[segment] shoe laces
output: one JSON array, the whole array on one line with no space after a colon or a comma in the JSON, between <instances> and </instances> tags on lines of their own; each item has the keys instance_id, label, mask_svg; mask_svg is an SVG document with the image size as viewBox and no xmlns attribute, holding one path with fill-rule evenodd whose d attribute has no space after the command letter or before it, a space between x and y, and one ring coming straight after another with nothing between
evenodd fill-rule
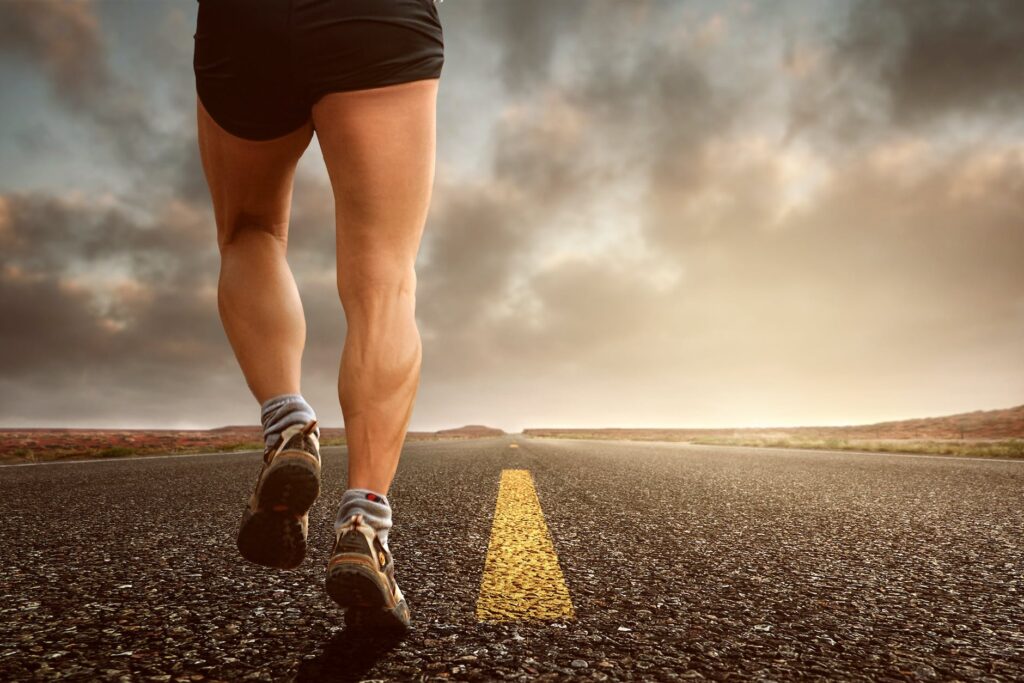
<instances>
[{"instance_id":1,"label":"shoe laces","mask_svg":"<svg viewBox=\"0 0 1024 683\"><path fill-rule=\"evenodd\" d=\"M317 453L319 454L320 448L318 419L312 419L305 423L297 423L290 425L282 431L274 445L265 450L264 457L265 462L269 463L278 455L287 443L297 434L301 432L312 442Z\"/></svg>"},{"instance_id":2,"label":"shoe laces","mask_svg":"<svg viewBox=\"0 0 1024 683\"><path fill-rule=\"evenodd\" d=\"M362 513L353 513L343 520L343 523L337 527L337 536L339 537L363 524L363 518Z\"/></svg>"}]
</instances>

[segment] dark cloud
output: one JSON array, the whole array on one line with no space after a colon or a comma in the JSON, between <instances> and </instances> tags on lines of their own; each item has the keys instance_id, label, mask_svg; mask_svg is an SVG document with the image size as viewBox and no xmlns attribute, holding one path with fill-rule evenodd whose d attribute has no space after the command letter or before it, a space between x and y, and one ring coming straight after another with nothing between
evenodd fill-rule
<instances>
[{"instance_id":1,"label":"dark cloud","mask_svg":"<svg viewBox=\"0 0 1024 683\"><path fill-rule=\"evenodd\" d=\"M85 105L95 98L95 92L108 90L111 85L111 75L106 66L104 45L92 3L38 0L10 0L0 5L0 41L5 51L29 57L43 68L52 81L56 95L71 105Z\"/></svg>"},{"instance_id":2,"label":"dark cloud","mask_svg":"<svg viewBox=\"0 0 1024 683\"><path fill-rule=\"evenodd\" d=\"M993 127L1018 121L1024 111L1024 4L1011 0L980 0L973 2L938 0L928 2L865 0L852 3L842 31L832 39L803 45L820 51L818 67L798 80L793 90L789 135L815 134L815 141L835 149L862 141L870 142L899 129L907 130L944 122L954 116L977 123L990 114ZM788 48L792 60L796 47L792 36Z\"/></svg>"},{"instance_id":3,"label":"dark cloud","mask_svg":"<svg viewBox=\"0 0 1024 683\"><path fill-rule=\"evenodd\" d=\"M515 3L487 3L483 8L482 23L501 47L501 75L507 88L513 93L550 81L552 58L557 44L574 25L590 3L570 0L566 2L551 3L540 0L522 0Z\"/></svg>"},{"instance_id":4,"label":"dark cloud","mask_svg":"<svg viewBox=\"0 0 1024 683\"><path fill-rule=\"evenodd\" d=\"M488 302L499 299L531 242L530 216L536 216L528 202L514 196L502 193L501 188L487 185L479 188L463 187L460 191L439 196L429 221L432 232L423 249L426 262L418 269L417 310L427 326L449 334L472 329Z\"/></svg>"},{"instance_id":5,"label":"dark cloud","mask_svg":"<svg viewBox=\"0 0 1024 683\"><path fill-rule=\"evenodd\" d=\"M53 97L74 115L86 118L100 139L124 159L137 162L147 159L155 129L152 125L153 112L147 109L143 93L137 86L121 79L111 70L101 26L91 0L10 0L0 4L0 55L16 55L27 59L43 71L48 79Z\"/></svg>"},{"instance_id":6,"label":"dark cloud","mask_svg":"<svg viewBox=\"0 0 1024 683\"><path fill-rule=\"evenodd\" d=\"M114 358L111 343L115 333L103 328L98 319L90 310L90 292L61 286L55 279L22 273L11 262L3 264L2 285L0 289L0 308L7 321L0 336L0 355L4 360L0 373L6 378L44 382L49 386L58 385L65 374L79 368L95 364L106 365ZM18 399L7 392L1 400L4 413Z\"/></svg>"},{"instance_id":7,"label":"dark cloud","mask_svg":"<svg viewBox=\"0 0 1024 683\"><path fill-rule=\"evenodd\" d=\"M942 0L923 2L887 2L872 0L855 4L850 17L850 25L838 48L838 58L868 65L875 70L889 97L893 119L899 126L928 122L945 115L967 113L974 117L989 110L1004 116L1020 117L1024 110L1024 4L1013 0L980 0L973 2Z\"/></svg>"},{"instance_id":8,"label":"dark cloud","mask_svg":"<svg viewBox=\"0 0 1024 683\"><path fill-rule=\"evenodd\" d=\"M108 369L125 371L136 362L162 366L161 372L179 373L183 364L193 371L219 364L225 349L214 300L209 296L217 273L216 257L197 230L198 219L185 209L170 210L156 217L156 225L148 226L135 222L119 208L98 206L83 198L60 198L40 195L18 194L1 197L5 210L4 248L0 261L3 299L0 312L23 322L3 328L0 372L8 377L34 373L72 372L87 361Z\"/></svg>"}]
</instances>

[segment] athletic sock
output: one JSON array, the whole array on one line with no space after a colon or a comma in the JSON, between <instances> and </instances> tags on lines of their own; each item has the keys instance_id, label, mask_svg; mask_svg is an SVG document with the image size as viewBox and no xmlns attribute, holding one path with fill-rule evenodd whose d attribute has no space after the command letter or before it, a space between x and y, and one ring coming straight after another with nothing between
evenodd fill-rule
<instances>
[{"instance_id":1,"label":"athletic sock","mask_svg":"<svg viewBox=\"0 0 1024 683\"><path fill-rule=\"evenodd\" d=\"M301 394L295 393L291 394L283 394L270 398L261 405L261 419L263 424L265 444L267 448L273 446L282 432L289 426L296 423L306 424L309 420L316 418L315 412ZM313 430L319 440L320 436L319 425Z\"/></svg>"},{"instance_id":2,"label":"athletic sock","mask_svg":"<svg viewBox=\"0 0 1024 683\"><path fill-rule=\"evenodd\" d=\"M372 490L363 488L350 488L344 492L339 507L334 526L336 533L348 517L355 513L361 513L366 523L374 529L383 546L388 549L388 535L392 525L392 508L387 498L382 494Z\"/></svg>"}]
</instances>

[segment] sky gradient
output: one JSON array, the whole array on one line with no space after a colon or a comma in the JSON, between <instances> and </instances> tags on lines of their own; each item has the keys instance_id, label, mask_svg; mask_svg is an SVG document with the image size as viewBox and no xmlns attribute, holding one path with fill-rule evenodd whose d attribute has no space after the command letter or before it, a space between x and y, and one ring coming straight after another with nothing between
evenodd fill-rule
<instances>
[{"instance_id":1,"label":"sky gradient","mask_svg":"<svg viewBox=\"0 0 1024 683\"><path fill-rule=\"evenodd\" d=\"M846 424L943 414L1024 404L1024 2L783 2L446 0L439 5L447 54L439 92L437 175L418 267L417 317L424 343L423 374L410 429L426 431L477 422L513 431L526 427L696 427ZM211 205L197 151L192 53L196 3L182 0L63 2L7 0L0 10L0 426L203 428L259 422L257 401L249 393L217 316L216 291L219 264ZM335 288L333 198L315 138L297 170L289 254L309 322L302 389L325 426L343 426L335 386L346 322Z\"/></svg>"}]
</instances>

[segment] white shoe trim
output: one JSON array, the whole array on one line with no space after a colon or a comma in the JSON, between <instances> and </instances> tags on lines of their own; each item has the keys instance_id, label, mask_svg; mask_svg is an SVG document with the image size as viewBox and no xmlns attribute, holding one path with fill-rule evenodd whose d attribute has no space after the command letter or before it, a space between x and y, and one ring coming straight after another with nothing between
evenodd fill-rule
<instances>
[{"instance_id":1,"label":"white shoe trim","mask_svg":"<svg viewBox=\"0 0 1024 683\"><path fill-rule=\"evenodd\" d=\"M281 434L281 438L276 448L267 461L269 465L283 450L293 436L310 427L311 423L314 426L307 435L313 443L318 454L320 451L320 443L315 431L315 426L319 421L314 419L304 423L295 423L287 427Z\"/></svg>"}]
</instances>

